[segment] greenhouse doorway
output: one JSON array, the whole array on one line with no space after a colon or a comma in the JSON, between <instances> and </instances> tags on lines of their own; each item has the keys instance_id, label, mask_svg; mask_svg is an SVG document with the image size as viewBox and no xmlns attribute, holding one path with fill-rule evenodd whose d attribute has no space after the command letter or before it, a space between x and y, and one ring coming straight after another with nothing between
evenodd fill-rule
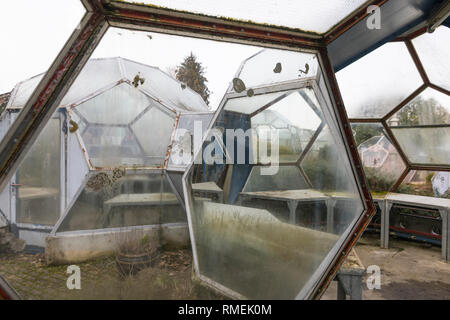
<instances>
[{"instance_id":1,"label":"greenhouse doorway","mask_svg":"<svg viewBox=\"0 0 450 320\"><path fill-rule=\"evenodd\" d=\"M63 113L57 112L47 124L25 157L10 184L11 196L11 206L12 228L18 237L25 240L30 249L45 248L45 239L59 219L64 208L64 185L64 137L61 117Z\"/></svg>"}]
</instances>

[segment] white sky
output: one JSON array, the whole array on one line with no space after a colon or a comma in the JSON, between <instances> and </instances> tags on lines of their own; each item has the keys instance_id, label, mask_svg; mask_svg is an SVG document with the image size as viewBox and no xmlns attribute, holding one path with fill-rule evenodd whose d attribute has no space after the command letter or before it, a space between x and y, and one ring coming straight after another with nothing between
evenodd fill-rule
<instances>
[{"instance_id":1,"label":"white sky","mask_svg":"<svg viewBox=\"0 0 450 320\"><path fill-rule=\"evenodd\" d=\"M0 5L0 93L10 92L16 83L43 72L47 70L74 30L81 20L85 10L80 0L1 0Z\"/></svg>"}]
</instances>

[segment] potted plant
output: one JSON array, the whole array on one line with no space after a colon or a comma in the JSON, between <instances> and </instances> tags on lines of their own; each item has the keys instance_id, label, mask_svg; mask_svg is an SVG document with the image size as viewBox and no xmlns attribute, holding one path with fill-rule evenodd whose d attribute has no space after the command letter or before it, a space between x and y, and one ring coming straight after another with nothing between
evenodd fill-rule
<instances>
[{"instance_id":1,"label":"potted plant","mask_svg":"<svg viewBox=\"0 0 450 320\"><path fill-rule=\"evenodd\" d=\"M137 274L141 270L153 266L158 256L159 248L151 242L148 234L143 234L143 232L130 232L119 242L116 254L116 266L120 274L124 277Z\"/></svg>"}]
</instances>

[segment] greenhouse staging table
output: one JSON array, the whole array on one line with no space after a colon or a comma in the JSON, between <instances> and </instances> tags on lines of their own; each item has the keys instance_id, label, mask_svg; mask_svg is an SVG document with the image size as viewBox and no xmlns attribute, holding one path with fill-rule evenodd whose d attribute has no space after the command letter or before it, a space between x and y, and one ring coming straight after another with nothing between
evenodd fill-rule
<instances>
[{"instance_id":1,"label":"greenhouse staging table","mask_svg":"<svg viewBox=\"0 0 450 320\"><path fill-rule=\"evenodd\" d=\"M381 209L381 248L389 248L389 223L390 211L395 204L408 206L412 208L421 208L434 209L440 212L442 220L442 258L449 263L450 259L450 238L449 240L450 232L450 199L420 196L415 195L403 194L389 193L383 200L379 199L374 199L374 201L378 201Z\"/></svg>"},{"instance_id":2,"label":"greenhouse staging table","mask_svg":"<svg viewBox=\"0 0 450 320\"><path fill-rule=\"evenodd\" d=\"M200 183L192 184L192 189L196 192L207 195L215 195L220 203L223 203L223 191L220 187L219 188L215 182L203 182L205 183Z\"/></svg>"},{"instance_id":3,"label":"greenhouse staging table","mask_svg":"<svg viewBox=\"0 0 450 320\"><path fill-rule=\"evenodd\" d=\"M296 212L299 202L309 202L324 201L327 207L327 232L333 232L333 225L334 207L338 199L343 197L339 195L327 195L319 191L310 189L306 189L304 190L271 191L251 192L240 192L238 200L238 204L241 204L245 198L252 199L261 199L274 200L286 202L290 213L289 219L290 223L295 224L296 222Z\"/></svg>"},{"instance_id":4,"label":"greenhouse staging table","mask_svg":"<svg viewBox=\"0 0 450 320\"><path fill-rule=\"evenodd\" d=\"M144 193L140 194L121 194L115 197L104 202L103 207L103 216L104 225L107 225L109 218L110 212L113 207L127 206L148 206L171 205L177 205L179 202L175 195L171 193Z\"/></svg>"}]
</instances>

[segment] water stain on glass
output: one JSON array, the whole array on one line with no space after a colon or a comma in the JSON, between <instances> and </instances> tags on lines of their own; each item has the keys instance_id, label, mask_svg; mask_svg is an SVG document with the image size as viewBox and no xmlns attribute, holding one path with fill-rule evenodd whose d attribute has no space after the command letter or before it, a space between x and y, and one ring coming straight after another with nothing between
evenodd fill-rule
<instances>
[{"instance_id":1,"label":"water stain on glass","mask_svg":"<svg viewBox=\"0 0 450 320\"><path fill-rule=\"evenodd\" d=\"M282 67L281 63L277 63L273 71L275 73L281 73L282 69Z\"/></svg>"},{"instance_id":2,"label":"water stain on glass","mask_svg":"<svg viewBox=\"0 0 450 320\"><path fill-rule=\"evenodd\" d=\"M183 90L186 89L186 84L183 84L182 82L181 87Z\"/></svg>"},{"instance_id":3,"label":"water stain on glass","mask_svg":"<svg viewBox=\"0 0 450 320\"><path fill-rule=\"evenodd\" d=\"M253 89L249 89L247 92L247 96L250 97L254 96L254 90Z\"/></svg>"},{"instance_id":4,"label":"water stain on glass","mask_svg":"<svg viewBox=\"0 0 450 320\"><path fill-rule=\"evenodd\" d=\"M233 81L233 86L234 90L238 93L240 93L246 90L246 88L245 84L242 80L238 78L234 78Z\"/></svg>"},{"instance_id":5,"label":"water stain on glass","mask_svg":"<svg viewBox=\"0 0 450 320\"><path fill-rule=\"evenodd\" d=\"M304 70L300 69L299 70L300 73L299 76L300 77L302 73L306 75L308 74L309 70L309 64L307 63L305 64L305 68Z\"/></svg>"}]
</instances>

